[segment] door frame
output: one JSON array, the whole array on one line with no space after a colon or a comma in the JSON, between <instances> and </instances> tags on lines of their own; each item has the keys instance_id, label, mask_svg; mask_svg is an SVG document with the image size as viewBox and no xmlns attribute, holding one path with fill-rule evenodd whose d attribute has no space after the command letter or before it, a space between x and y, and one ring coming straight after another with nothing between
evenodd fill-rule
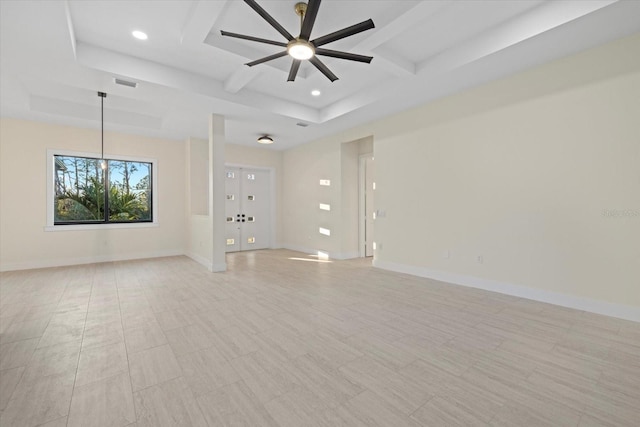
<instances>
[{"instance_id":1,"label":"door frame","mask_svg":"<svg viewBox=\"0 0 640 427\"><path fill-rule=\"evenodd\" d=\"M359 155L358 188L358 198L359 202L358 215L359 215L358 240L359 256L362 258L366 257L366 201L365 197L366 193L366 160L370 158L374 158L374 153L366 153Z\"/></svg>"},{"instance_id":2,"label":"door frame","mask_svg":"<svg viewBox=\"0 0 640 427\"><path fill-rule=\"evenodd\" d=\"M275 237L277 224L276 217L276 176L275 178L276 170L272 167L256 166L247 164L231 163L225 163L225 168L237 168L259 170L269 172L269 209L270 221L268 233L268 247L271 249L276 249L276 244Z\"/></svg>"}]
</instances>

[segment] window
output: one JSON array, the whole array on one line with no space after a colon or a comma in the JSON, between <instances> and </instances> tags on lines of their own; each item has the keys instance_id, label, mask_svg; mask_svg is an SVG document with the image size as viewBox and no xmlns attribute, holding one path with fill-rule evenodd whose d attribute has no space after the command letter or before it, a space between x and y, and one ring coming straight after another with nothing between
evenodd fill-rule
<instances>
[{"instance_id":1,"label":"window","mask_svg":"<svg viewBox=\"0 0 640 427\"><path fill-rule=\"evenodd\" d=\"M153 221L153 212L152 203L153 163L144 161L106 159L103 165L101 159L71 155L53 154L54 169L53 174L53 225L120 223L140 223Z\"/></svg>"}]
</instances>

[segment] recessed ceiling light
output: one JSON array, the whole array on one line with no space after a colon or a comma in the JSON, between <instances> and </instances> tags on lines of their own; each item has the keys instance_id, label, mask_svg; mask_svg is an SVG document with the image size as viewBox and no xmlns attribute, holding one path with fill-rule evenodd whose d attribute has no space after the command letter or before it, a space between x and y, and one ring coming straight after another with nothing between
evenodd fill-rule
<instances>
[{"instance_id":1,"label":"recessed ceiling light","mask_svg":"<svg viewBox=\"0 0 640 427\"><path fill-rule=\"evenodd\" d=\"M321 94L320 90L314 89L316 90L312 90L311 93L312 96L320 96Z\"/></svg>"},{"instance_id":2,"label":"recessed ceiling light","mask_svg":"<svg viewBox=\"0 0 640 427\"><path fill-rule=\"evenodd\" d=\"M136 38L140 40L147 40L148 38L147 34L141 31L137 30L136 30L132 32L132 35Z\"/></svg>"},{"instance_id":3,"label":"recessed ceiling light","mask_svg":"<svg viewBox=\"0 0 640 427\"><path fill-rule=\"evenodd\" d=\"M274 142L272 138L266 135L265 135L258 138L258 142L262 144L271 144Z\"/></svg>"}]
</instances>

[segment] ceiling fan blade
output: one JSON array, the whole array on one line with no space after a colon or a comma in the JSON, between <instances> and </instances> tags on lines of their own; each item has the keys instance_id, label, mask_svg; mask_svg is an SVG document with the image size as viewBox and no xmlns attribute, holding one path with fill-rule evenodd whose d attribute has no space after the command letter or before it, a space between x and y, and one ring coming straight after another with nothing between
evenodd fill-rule
<instances>
[{"instance_id":1,"label":"ceiling fan blade","mask_svg":"<svg viewBox=\"0 0 640 427\"><path fill-rule=\"evenodd\" d=\"M314 25L321 1L322 0L309 0L305 14L299 38L309 41L312 29Z\"/></svg>"},{"instance_id":2,"label":"ceiling fan blade","mask_svg":"<svg viewBox=\"0 0 640 427\"><path fill-rule=\"evenodd\" d=\"M281 25L270 15L254 0L244 0L244 1L281 34L288 40L291 41L294 37Z\"/></svg>"},{"instance_id":3,"label":"ceiling fan blade","mask_svg":"<svg viewBox=\"0 0 640 427\"><path fill-rule=\"evenodd\" d=\"M252 41L269 44L283 47L287 47L287 43L275 41L270 40L251 36L235 33L225 31L221 29L221 35L224 36L242 39Z\"/></svg>"},{"instance_id":4,"label":"ceiling fan blade","mask_svg":"<svg viewBox=\"0 0 640 427\"><path fill-rule=\"evenodd\" d=\"M315 56L308 60L321 72L330 80L333 82L333 81L338 80L338 77L329 70L327 66L316 57Z\"/></svg>"},{"instance_id":5,"label":"ceiling fan blade","mask_svg":"<svg viewBox=\"0 0 640 427\"><path fill-rule=\"evenodd\" d=\"M319 55L327 56L342 59L361 62L370 63L373 58L374 57L361 55L345 52L327 49L321 48L317 48L315 51L316 54Z\"/></svg>"},{"instance_id":6,"label":"ceiling fan blade","mask_svg":"<svg viewBox=\"0 0 640 427\"><path fill-rule=\"evenodd\" d=\"M301 60L298 60L294 59L292 63L289 75L287 81L295 81L295 79L301 64Z\"/></svg>"},{"instance_id":7,"label":"ceiling fan blade","mask_svg":"<svg viewBox=\"0 0 640 427\"><path fill-rule=\"evenodd\" d=\"M268 61L282 57L287 55L287 51L283 51L257 60L244 64L251 67Z\"/></svg>"},{"instance_id":8,"label":"ceiling fan blade","mask_svg":"<svg viewBox=\"0 0 640 427\"><path fill-rule=\"evenodd\" d=\"M353 25L329 34L318 38L311 41L316 47L342 39L359 33L376 27L373 22L370 18L369 20Z\"/></svg>"}]
</instances>

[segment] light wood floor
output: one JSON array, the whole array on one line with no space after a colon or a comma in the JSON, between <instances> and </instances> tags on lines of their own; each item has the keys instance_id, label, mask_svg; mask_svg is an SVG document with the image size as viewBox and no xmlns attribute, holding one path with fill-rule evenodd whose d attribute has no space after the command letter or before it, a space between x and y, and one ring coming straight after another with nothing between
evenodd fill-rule
<instances>
[{"instance_id":1,"label":"light wood floor","mask_svg":"<svg viewBox=\"0 0 640 427\"><path fill-rule=\"evenodd\" d=\"M1 274L0 400L1 426L207 426L416 426L420 425L573 426L640 426L640 324L516 298L373 269L363 260L322 263L298 253L281 250L228 255L229 272L212 274L186 257L180 257L6 273Z\"/></svg>"}]
</instances>

